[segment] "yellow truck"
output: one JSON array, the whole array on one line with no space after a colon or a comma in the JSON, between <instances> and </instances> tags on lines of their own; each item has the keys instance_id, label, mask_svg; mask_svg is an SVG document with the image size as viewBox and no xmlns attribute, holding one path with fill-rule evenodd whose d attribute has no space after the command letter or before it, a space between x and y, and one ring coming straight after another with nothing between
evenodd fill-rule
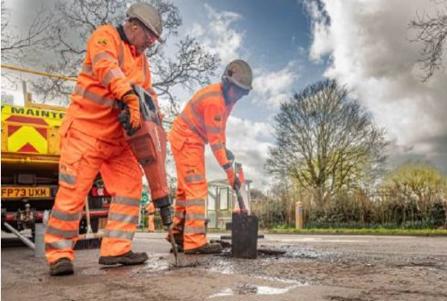
<instances>
[{"instance_id":1,"label":"yellow truck","mask_svg":"<svg viewBox=\"0 0 447 301\"><path fill-rule=\"evenodd\" d=\"M2 230L10 232L4 225L5 221L17 230L31 229L34 236L35 223L42 222L45 210L51 210L58 187L58 164L60 151L59 147L60 139L58 131L65 113L65 108L41 104L34 104L28 101L24 106L17 106L9 104L1 104L1 200ZM94 183L88 197L89 203L91 224L93 232L97 231L100 219L107 216L110 199L98 175L98 180ZM81 221L80 233L86 232L85 212Z\"/></svg>"}]
</instances>

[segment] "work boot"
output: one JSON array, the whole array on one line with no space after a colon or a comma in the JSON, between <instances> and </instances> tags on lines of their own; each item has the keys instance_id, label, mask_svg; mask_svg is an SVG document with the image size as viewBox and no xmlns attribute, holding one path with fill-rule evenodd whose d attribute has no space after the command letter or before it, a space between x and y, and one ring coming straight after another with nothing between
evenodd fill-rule
<instances>
[{"instance_id":1,"label":"work boot","mask_svg":"<svg viewBox=\"0 0 447 301\"><path fill-rule=\"evenodd\" d=\"M186 250L184 250L184 254L189 254L187 255L194 254L218 254L222 252L222 248L221 244L217 243L206 243L206 244L200 247L192 249Z\"/></svg>"},{"instance_id":2,"label":"work boot","mask_svg":"<svg viewBox=\"0 0 447 301\"><path fill-rule=\"evenodd\" d=\"M141 253L135 253L131 251L128 252L122 255L116 256L100 256L99 259L99 264L106 265L113 265L117 264L126 265L134 265L143 264L146 260L147 262L148 258L147 254L143 252Z\"/></svg>"},{"instance_id":3,"label":"work boot","mask_svg":"<svg viewBox=\"0 0 447 301\"><path fill-rule=\"evenodd\" d=\"M55 276L70 275L74 273L73 265L71 260L67 258L64 257L59 259L53 263L50 264L50 270L49 272L51 276Z\"/></svg>"}]
</instances>

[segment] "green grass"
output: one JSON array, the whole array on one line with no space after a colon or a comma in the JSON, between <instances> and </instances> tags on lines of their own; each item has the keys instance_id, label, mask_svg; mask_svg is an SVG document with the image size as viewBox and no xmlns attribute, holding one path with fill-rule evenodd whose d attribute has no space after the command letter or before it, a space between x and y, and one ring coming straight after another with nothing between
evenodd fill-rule
<instances>
[{"instance_id":1,"label":"green grass","mask_svg":"<svg viewBox=\"0 0 447 301\"><path fill-rule=\"evenodd\" d=\"M300 230L293 228L276 227L278 228L268 229L268 233L281 234L334 234L357 235L398 235L421 236L447 236L447 229L410 229L396 228L392 229L388 228L358 228L354 229L350 228L308 228Z\"/></svg>"}]
</instances>

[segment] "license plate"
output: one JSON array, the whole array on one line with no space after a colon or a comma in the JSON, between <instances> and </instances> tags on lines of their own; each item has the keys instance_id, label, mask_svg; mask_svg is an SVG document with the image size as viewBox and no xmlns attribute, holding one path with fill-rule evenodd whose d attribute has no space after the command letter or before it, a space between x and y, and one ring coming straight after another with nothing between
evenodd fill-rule
<instances>
[{"instance_id":1,"label":"license plate","mask_svg":"<svg viewBox=\"0 0 447 301\"><path fill-rule=\"evenodd\" d=\"M5 186L1 188L1 193L2 199L5 198L49 198L51 195L50 187L11 187Z\"/></svg>"}]
</instances>

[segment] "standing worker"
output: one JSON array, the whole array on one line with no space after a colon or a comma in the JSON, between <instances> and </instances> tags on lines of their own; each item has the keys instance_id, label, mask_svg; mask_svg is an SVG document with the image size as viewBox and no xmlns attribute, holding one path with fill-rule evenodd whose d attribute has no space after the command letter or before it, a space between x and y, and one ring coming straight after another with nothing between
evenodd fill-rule
<instances>
[{"instance_id":1,"label":"standing worker","mask_svg":"<svg viewBox=\"0 0 447 301\"><path fill-rule=\"evenodd\" d=\"M148 232L155 232L155 214L156 210L153 202L151 200L146 207L147 217L147 222Z\"/></svg>"},{"instance_id":2,"label":"standing worker","mask_svg":"<svg viewBox=\"0 0 447 301\"><path fill-rule=\"evenodd\" d=\"M183 249L185 254L204 254L219 253L223 250L219 243L209 243L206 238L205 227L205 204L208 193L208 188L205 176L204 150L205 144L209 143L215 157L220 165L226 172L229 184L233 187L240 185L232 166L230 156L231 152L226 149L226 137L225 132L227 120L235 103L252 89L252 72L250 67L244 60L234 60L227 66L222 77L222 82L210 85L198 91L187 104L181 114L175 119L172 130L169 134L169 139L175 161L177 174L177 187L173 233L179 249Z\"/></svg>"},{"instance_id":3,"label":"standing worker","mask_svg":"<svg viewBox=\"0 0 447 301\"><path fill-rule=\"evenodd\" d=\"M132 241L138 221L139 205L142 189L142 171L126 141L123 129L118 119L118 101L125 103L129 107L131 128L138 128L140 124L139 100L132 88L132 84L140 85L156 99L156 95L152 88L150 68L144 51L159 40L162 30L161 16L154 7L145 3L137 3L129 7L126 21L120 26L105 25L97 28L92 34L87 43L86 56L63 124L60 131L61 139L61 154L59 168L59 188L49 221L45 237L46 255L50 268L50 275L61 275L72 274L74 255L73 246L78 236L79 222L87 194L98 172L100 172L112 199L100 251L99 263L106 265L118 264L127 265L142 264L148 259L147 253L132 253Z\"/></svg>"}]
</instances>

